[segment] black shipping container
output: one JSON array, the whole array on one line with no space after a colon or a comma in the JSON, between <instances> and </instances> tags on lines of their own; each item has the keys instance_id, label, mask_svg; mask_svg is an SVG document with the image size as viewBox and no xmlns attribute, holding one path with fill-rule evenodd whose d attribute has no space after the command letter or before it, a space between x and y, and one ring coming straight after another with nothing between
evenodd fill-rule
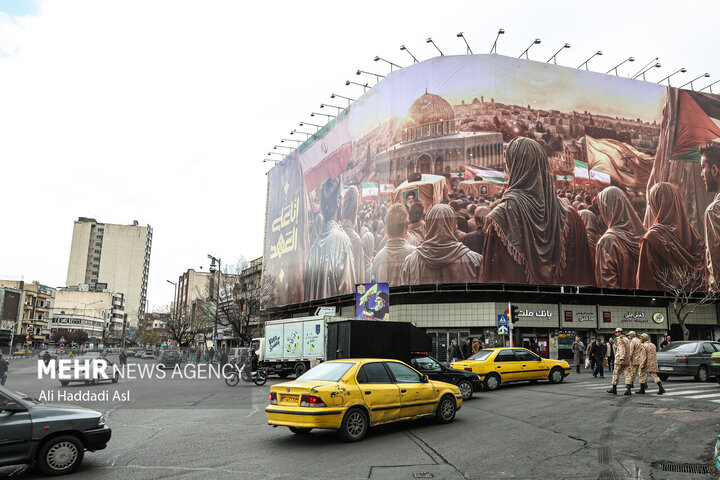
<instances>
[{"instance_id":1,"label":"black shipping container","mask_svg":"<svg viewBox=\"0 0 720 480\"><path fill-rule=\"evenodd\" d=\"M326 359L330 360L350 358L379 358L396 359L408 363L410 359L411 352L432 352L431 338L427 334L410 323L355 320L328 321L326 336Z\"/></svg>"}]
</instances>

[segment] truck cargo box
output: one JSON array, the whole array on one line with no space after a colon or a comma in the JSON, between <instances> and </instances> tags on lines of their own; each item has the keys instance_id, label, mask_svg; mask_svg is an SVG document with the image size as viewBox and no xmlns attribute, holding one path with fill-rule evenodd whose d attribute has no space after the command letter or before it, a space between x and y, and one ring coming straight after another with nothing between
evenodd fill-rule
<instances>
[{"instance_id":1,"label":"truck cargo box","mask_svg":"<svg viewBox=\"0 0 720 480\"><path fill-rule=\"evenodd\" d=\"M326 359L331 360L349 358L389 358L409 362L411 352L418 351L432 351L431 338L423 331L410 323L403 322L370 321L360 320L340 320L327 322L326 345Z\"/></svg>"}]
</instances>

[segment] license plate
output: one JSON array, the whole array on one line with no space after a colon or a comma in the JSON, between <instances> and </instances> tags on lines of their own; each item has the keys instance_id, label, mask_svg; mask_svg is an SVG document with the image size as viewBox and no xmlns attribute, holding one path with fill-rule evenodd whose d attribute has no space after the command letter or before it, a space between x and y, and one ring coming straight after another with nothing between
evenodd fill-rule
<instances>
[{"instance_id":1,"label":"license plate","mask_svg":"<svg viewBox=\"0 0 720 480\"><path fill-rule=\"evenodd\" d=\"M662 371L673 371L673 367L659 367L659 370Z\"/></svg>"},{"instance_id":2,"label":"license plate","mask_svg":"<svg viewBox=\"0 0 720 480\"><path fill-rule=\"evenodd\" d=\"M293 395L281 394L280 397L280 402L283 403L298 403L299 396L297 395Z\"/></svg>"}]
</instances>

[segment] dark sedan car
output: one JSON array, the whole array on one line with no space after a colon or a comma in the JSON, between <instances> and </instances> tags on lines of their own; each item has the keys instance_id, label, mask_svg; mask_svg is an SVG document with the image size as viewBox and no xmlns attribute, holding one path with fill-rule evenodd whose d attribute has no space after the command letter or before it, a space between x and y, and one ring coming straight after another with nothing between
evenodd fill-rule
<instances>
[{"instance_id":1,"label":"dark sedan car","mask_svg":"<svg viewBox=\"0 0 720 480\"><path fill-rule=\"evenodd\" d=\"M433 357L424 353L414 353L410 361L410 365L417 370L426 375L432 380L436 380L457 385L464 401L472 398L474 392L478 392L482 391L484 378L480 375L467 371L450 368L443 365Z\"/></svg>"},{"instance_id":2,"label":"dark sedan car","mask_svg":"<svg viewBox=\"0 0 720 480\"><path fill-rule=\"evenodd\" d=\"M177 365L180 365L182 361L182 357L180 353L175 351L163 351L158 358L158 361L157 361L159 368L173 368Z\"/></svg>"},{"instance_id":3,"label":"dark sedan car","mask_svg":"<svg viewBox=\"0 0 720 480\"><path fill-rule=\"evenodd\" d=\"M710 358L713 353L720 351L720 343L711 341L680 341L673 342L664 349L657 353L659 376L664 382L669 376L694 376L697 381L706 382L711 374Z\"/></svg>"},{"instance_id":4,"label":"dark sedan car","mask_svg":"<svg viewBox=\"0 0 720 480\"><path fill-rule=\"evenodd\" d=\"M106 426L104 416L99 412L87 409L52 406L43 404L21 393L0 386L0 466L24 464L36 464L45 475L57 475L69 473L76 469L82 461L85 451L95 451L104 449L111 438L111 429Z\"/></svg>"}]
</instances>

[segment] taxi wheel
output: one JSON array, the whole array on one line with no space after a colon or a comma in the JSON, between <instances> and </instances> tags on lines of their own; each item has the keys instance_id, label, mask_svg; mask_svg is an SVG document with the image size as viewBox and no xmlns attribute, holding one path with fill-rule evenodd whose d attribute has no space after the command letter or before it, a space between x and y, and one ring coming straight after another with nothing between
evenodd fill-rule
<instances>
[{"instance_id":1,"label":"taxi wheel","mask_svg":"<svg viewBox=\"0 0 720 480\"><path fill-rule=\"evenodd\" d=\"M362 409L355 407L348 410L343 418L340 430L341 435L347 442L355 442L363 439L368 431L369 425L368 415Z\"/></svg>"},{"instance_id":2,"label":"taxi wheel","mask_svg":"<svg viewBox=\"0 0 720 480\"><path fill-rule=\"evenodd\" d=\"M548 379L550 383L558 384L563 382L564 378L564 374L562 370L561 369L556 367L552 369L549 375Z\"/></svg>"},{"instance_id":3,"label":"taxi wheel","mask_svg":"<svg viewBox=\"0 0 720 480\"><path fill-rule=\"evenodd\" d=\"M441 399L438 405L435 420L439 423L449 423L453 421L456 413L457 408L455 399L450 395L444 395Z\"/></svg>"},{"instance_id":4,"label":"taxi wheel","mask_svg":"<svg viewBox=\"0 0 720 480\"><path fill-rule=\"evenodd\" d=\"M461 395L462 393L463 400L469 400L473 395L473 388L469 381L462 381L458 384L458 388Z\"/></svg>"},{"instance_id":5,"label":"taxi wheel","mask_svg":"<svg viewBox=\"0 0 720 480\"><path fill-rule=\"evenodd\" d=\"M55 476L69 473L76 469L82 461L84 454L84 447L80 440L76 437L71 435L64 435L53 438L41 447L37 457L38 463L38 468L46 475Z\"/></svg>"},{"instance_id":6,"label":"taxi wheel","mask_svg":"<svg viewBox=\"0 0 720 480\"><path fill-rule=\"evenodd\" d=\"M308 434L312 429L313 428L308 428L292 427L292 426L288 429L294 434L299 434L297 435Z\"/></svg>"},{"instance_id":7,"label":"taxi wheel","mask_svg":"<svg viewBox=\"0 0 720 480\"><path fill-rule=\"evenodd\" d=\"M490 391L493 391L498 389L501 383L500 377L496 374L491 374L486 376L485 381L485 388Z\"/></svg>"}]
</instances>

